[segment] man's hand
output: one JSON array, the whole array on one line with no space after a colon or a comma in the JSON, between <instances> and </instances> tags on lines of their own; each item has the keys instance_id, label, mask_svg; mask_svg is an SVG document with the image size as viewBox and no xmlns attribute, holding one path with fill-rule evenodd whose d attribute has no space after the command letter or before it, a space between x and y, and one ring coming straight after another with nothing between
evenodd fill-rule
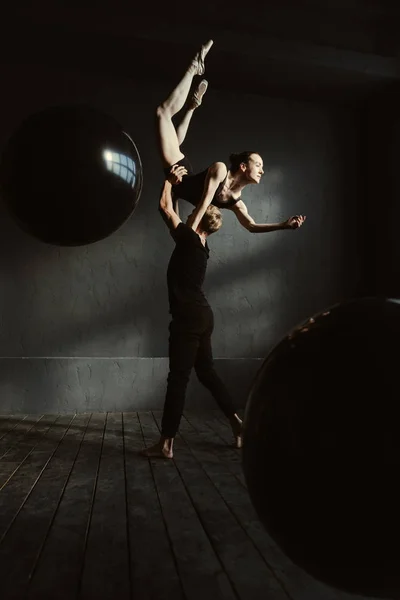
<instances>
[{"instance_id":1,"label":"man's hand","mask_svg":"<svg viewBox=\"0 0 400 600\"><path fill-rule=\"evenodd\" d=\"M171 184L172 185L176 185L182 182L183 176L187 174L187 170L184 166L175 164L177 165L172 166L169 174L167 178L167 179Z\"/></svg>"},{"instance_id":2,"label":"man's hand","mask_svg":"<svg viewBox=\"0 0 400 600\"><path fill-rule=\"evenodd\" d=\"M285 221L284 225L286 229L296 229L302 226L302 225L306 219L306 216L300 215L296 215L291 217Z\"/></svg>"}]
</instances>

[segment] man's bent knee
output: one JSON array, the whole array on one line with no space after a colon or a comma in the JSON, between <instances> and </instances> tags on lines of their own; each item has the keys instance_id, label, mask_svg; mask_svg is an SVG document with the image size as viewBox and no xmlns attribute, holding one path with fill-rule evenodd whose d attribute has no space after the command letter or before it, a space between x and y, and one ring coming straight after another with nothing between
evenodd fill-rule
<instances>
[{"instance_id":1,"label":"man's bent knee","mask_svg":"<svg viewBox=\"0 0 400 600\"><path fill-rule=\"evenodd\" d=\"M195 371L198 378L200 382L205 381L209 381L207 380L213 379L217 376L216 371L215 371L213 366L211 366L205 369L198 369Z\"/></svg>"}]
</instances>

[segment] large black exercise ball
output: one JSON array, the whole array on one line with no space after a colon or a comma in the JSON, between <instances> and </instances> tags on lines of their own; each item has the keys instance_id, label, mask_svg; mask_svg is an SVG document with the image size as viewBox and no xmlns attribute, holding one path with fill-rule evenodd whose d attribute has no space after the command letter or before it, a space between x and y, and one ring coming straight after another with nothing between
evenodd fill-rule
<instances>
[{"instance_id":1,"label":"large black exercise ball","mask_svg":"<svg viewBox=\"0 0 400 600\"><path fill-rule=\"evenodd\" d=\"M361 298L347 301L327 309L309 319L280 341L263 362L254 380L245 411L243 449L243 468L251 500L266 530L290 559L313 577L338 589L367 596L400 599L400 300L381 298Z\"/></svg>"},{"instance_id":2,"label":"large black exercise ball","mask_svg":"<svg viewBox=\"0 0 400 600\"><path fill-rule=\"evenodd\" d=\"M139 153L132 139L113 118L91 107L78 105L68 105L49 108L28 117L12 136L3 152L0 169L1 196L11 214L22 229L44 242L57 245L70 246L89 244L105 238L114 232L131 216L137 205L142 190L142 168Z\"/></svg>"}]
</instances>

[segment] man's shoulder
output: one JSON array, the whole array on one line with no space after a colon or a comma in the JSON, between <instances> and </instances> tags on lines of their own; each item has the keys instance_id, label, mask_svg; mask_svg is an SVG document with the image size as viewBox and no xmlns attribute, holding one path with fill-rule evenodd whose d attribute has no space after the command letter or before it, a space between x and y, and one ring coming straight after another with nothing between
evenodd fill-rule
<instances>
[{"instance_id":1,"label":"man's shoulder","mask_svg":"<svg viewBox=\"0 0 400 600\"><path fill-rule=\"evenodd\" d=\"M182 222L173 230L172 234L173 236L176 241L181 240L189 240L191 239L196 240L198 236L198 234L190 227L186 224Z\"/></svg>"}]
</instances>

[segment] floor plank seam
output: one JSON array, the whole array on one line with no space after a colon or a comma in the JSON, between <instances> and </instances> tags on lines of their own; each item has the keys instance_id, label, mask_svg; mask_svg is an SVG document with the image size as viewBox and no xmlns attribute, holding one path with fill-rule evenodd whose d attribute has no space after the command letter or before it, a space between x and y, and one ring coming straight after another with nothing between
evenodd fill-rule
<instances>
[{"instance_id":1,"label":"floor plank seam","mask_svg":"<svg viewBox=\"0 0 400 600\"><path fill-rule=\"evenodd\" d=\"M279 577L276 573L274 569L268 562L265 558L260 550L257 545L247 531L236 514L231 508L229 503L225 499L223 495L215 484L213 480L209 475L201 462L193 451L190 445L186 440L182 432L180 435L189 451L197 462L213 488L218 494L221 499L238 525L242 530L253 546L262 560L266 565L269 570L279 584L285 592L289 600L294 600L294 599L285 587L283 583Z\"/></svg>"},{"instance_id":2,"label":"floor plank seam","mask_svg":"<svg viewBox=\"0 0 400 600\"><path fill-rule=\"evenodd\" d=\"M131 599L133 592L132 578L131 567L132 563L131 546L131 540L129 524L129 516L128 493L127 475L126 460L126 451L125 428L124 414L122 411L121 415L122 425L122 433L123 455L124 476L125 496L125 506L126 528L127 543L128 553L128 563L129 567L128 571L129 585L129 595Z\"/></svg>"},{"instance_id":3,"label":"floor plank seam","mask_svg":"<svg viewBox=\"0 0 400 600\"><path fill-rule=\"evenodd\" d=\"M73 416L66 430L63 434L50 456L46 461L28 492L25 496L20 506L6 529L3 534L0 538L0 545L2 544L6 536L10 530L12 526L16 520L24 505L32 493L35 486L39 480L50 461L54 455L66 434L74 418ZM47 432L46 430L46 435L51 428L51 426ZM33 450L29 453L33 452Z\"/></svg>"},{"instance_id":4,"label":"floor plank seam","mask_svg":"<svg viewBox=\"0 0 400 600\"><path fill-rule=\"evenodd\" d=\"M90 529L93 513L94 504L97 487L100 468L101 459L103 451L104 439L106 429L108 413L106 413L106 417L104 421L101 443L99 451L99 456L96 469L95 478L91 499L90 507L86 529L85 534L82 555L82 564L78 578L77 593L78 598L81 593L81 589L83 580L83 576L85 567L85 561Z\"/></svg>"},{"instance_id":5,"label":"floor plank seam","mask_svg":"<svg viewBox=\"0 0 400 600\"><path fill-rule=\"evenodd\" d=\"M242 480L238 476L236 472L232 469L230 461L222 459L220 455L216 449L210 449L214 456L215 456L225 465L227 465L227 468L238 483L247 490L247 488L244 484ZM190 425L192 427L197 431L200 436L204 433L197 430L195 425L191 422L187 416L184 417ZM211 434L217 435L226 445L226 440L220 436L210 428ZM232 451L236 451L233 449L232 447Z\"/></svg>"},{"instance_id":6,"label":"floor plank seam","mask_svg":"<svg viewBox=\"0 0 400 600\"><path fill-rule=\"evenodd\" d=\"M92 415L90 415L86 427L84 431L76 452L70 469L66 479L62 487L59 498L50 522L45 535L42 543L40 546L33 565L28 577L30 583L33 579L42 555L44 548L57 514L59 508L63 498L74 468L78 457L82 447L83 442L91 420Z\"/></svg>"},{"instance_id":7,"label":"floor plank seam","mask_svg":"<svg viewBox=\"0 0 400 600\"><path fill-rule=\"evenodd\" d=\"M226 575L232 588L237 600L241 600L240 595L237 590L235 584L232 580L230 576L227 572L223 563L220 557L214 542L210 537L208 530L205 524L204 519L198 509L192 495L189 490L183 477L180 469L176 463L175 459L172 459L175 465L175 467L178 473L185 490L191 502L193 508L196 514L198 519L201 524L205 534L207 537L217 559L221 567L221 569ZM159 426L153 412L152 413L153 417L156 424L159 430ZM179 433L179 436L182 440L182 437Z\"/></svg>"},{"instance_id":8,"label":"floor plank seam","mask_svg":"<svg viewBox=\"0 0 400 600\"><path fill-rule=\"evenodd\" d=\"M157 498L158 503L160 508L160 512L162 517L164 526L168 540L173 560L177 573L179 577L180 585L182 592L184 600L188 600L185 591L184 587L182 583L182 576L174 549L172 539L170 534L162 505L158 487L157 485L153 467L150 459L148 459L152 475L154 488L156 492ZM138 412L138 419L141 431L144 447L145 445L145 436L143 430L142 424L140 420L140 415Z\"/></svg>"},{"instance_id":9,"label":"floor plank seam","mask_svg":"<svg viewBox=\"0 0 400 600\"><path fill-rule=\"evenodd\" d=\"M30 428L26 431L25 431L20 440L19 440L14 444L9 447L0 457L0 461L1 460L13 449L17 448L19 444L23 441L36 426L40 421L43 417L45 415L41 415L41 417L34 423L32 423ZM14 429L7 431L5 435L0 438L0 442L6 435L12 431L22 423L24 421L22 421L16 425Z\"/></svg>"},{"instance_id":10,"label":"floor plank seam","mask_svg":"<svg viewBox=\"0 0 400 600\"><path fill-rule=\"evenodd\" d=\"M4 434L0 437L0 441L11 432L21 423L26 419L28 415L25 415L22 419L15 424L12 428L4 432ZM11 420L11 416L10 418L6 420L9 421Z\"/></svg>"}]
</instances>

